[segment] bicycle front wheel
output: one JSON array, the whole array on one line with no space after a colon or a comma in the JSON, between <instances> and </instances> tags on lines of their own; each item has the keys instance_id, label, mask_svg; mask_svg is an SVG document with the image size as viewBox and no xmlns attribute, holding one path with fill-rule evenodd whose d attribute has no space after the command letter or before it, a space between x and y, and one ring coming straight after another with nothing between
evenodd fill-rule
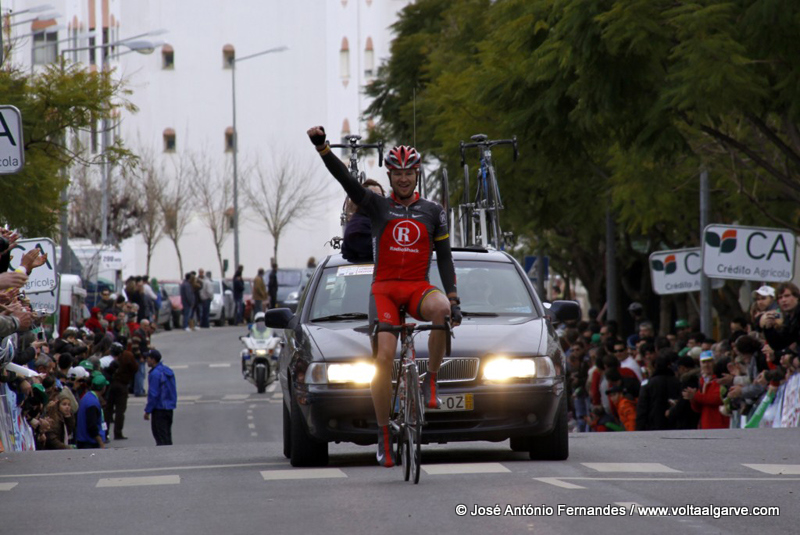
<instances>
[{"instance_id":1,"label":"bicycle front wheel","mask_svg":"<svg viewBox=\"0 0 800 535\"><path fill-rule=\"evenodd\" d=\"M406 398L406 429L407 455L409 467L414 484L418 484L420 476L421 454L421 444L422 424L423 420L422 411L423 402L418 373L416 367L414 366L408 368L406 383L408 388Z\"/></svg>"}]
</instances>

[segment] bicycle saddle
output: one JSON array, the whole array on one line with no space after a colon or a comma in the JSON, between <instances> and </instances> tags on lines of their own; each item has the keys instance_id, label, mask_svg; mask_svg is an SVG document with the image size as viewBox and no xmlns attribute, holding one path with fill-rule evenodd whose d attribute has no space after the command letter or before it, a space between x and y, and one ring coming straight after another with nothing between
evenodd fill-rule
<instances>
[{"instance_id":1,"label":"bicycle saddle","mask_svg":"<svg viewBox=\"0 0 800 535\"><path fill-rule=\"evenodd\" d=\"M476 142L482 142L487 140L488 136L484 134L478 134L471 136L471 139Z\"/></svg>"}]
</instances>

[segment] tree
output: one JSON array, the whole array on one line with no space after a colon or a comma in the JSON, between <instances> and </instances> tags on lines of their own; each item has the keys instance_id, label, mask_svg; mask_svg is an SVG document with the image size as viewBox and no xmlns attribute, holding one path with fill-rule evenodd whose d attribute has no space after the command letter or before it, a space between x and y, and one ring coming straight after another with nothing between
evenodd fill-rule
<instances>
[{"instance_id":1,"label":"tree","mask_svg":"<svg viewBox=\"0 0 800 535\"><path fill-rule=\"evenodd\" d=\"M90 239L94 243L100 243L102 234L102 220L100 207L102 202L102 189L91 167L86 165L75 165L72 171L72 181L70 185L69 226L71 236ZM109 175L109 196L108 235L110 243L118 243L138 233L138 220L141 213L135 186L128 181L128 174L121 173Z\"/></svg>"},{"instance_id":2,"label":"tree","mask_svg":"<svg viewBox=\"0 0 800 535\"><path fill-rule=\"evenodd\" d=\"M16 106L22 114L25 155L25 166L20 173L2 177L3 194L0 200L0 221L28 235L55 236L61 204L60 194L68 182L67 171L74 162L91 163L65 142L65 132L88 130L104 117L110 118L122 110L133 112L137 109L125 99L130 93L123 82L114 81L110 72L92 72L88 67L48 65L43 72L33 77L10 66L0 71L0 94L4 103ZM114 144L106 156L119 165L126 165L134 158L119 144Z\"/></svg>"},{"instance_id":3,"label":"tree","mask_svg":"<svg viewBox=\"0 0 800 535\"><path fill-rule=\"evenodd\" d=\"M133 176L130 181L138 198L139 208L139 217L137 221L138 230L144 240L146 248L146 273L149 277L149 271L153 250L164 234L165 222L160 203L166 189L167 179L163 166L158 166L151 152L143 151L139 164L132 172Z\"/></svg>"},{"instance_id":4,"label":"tree","mask_svg":"<svg viewBox=\"0 0 800 535\"><path fill-rule=\"evenodd\" d=\"M192 153L188 155L191 172L191 181L195 188L198 209L202 220L211 232L214 245L220 268L220 277L224 276L224 265L221 250L230 229L229 220L233 203L232 194L232 185L227 168L221 171L216 162L211 161L207 151Z\"/></svg>"},{"instance_id":5,"label":"tree","mask_svg":"<svg viewBox=\"0 0 800 535\"><path fill-rule=\"evenodd\" d=\"M179 280L183 279L184 271L181 252L179 246L179 241L190 221L197 203L194 190L192 186L192 173L193 169L188 157L183 152L173 164L169 185L165 187L159 200L159 206L163 216L164 224L164 232L173 244L178 258L180 273Z\"/></svg>"},{"instance_id":6,"label":"tree","mask_svg":"<svg viewBox=\"0 0 800 535\"><path fill-rule=\"evenodd\" d=\"M277 263L279 241L284 230L291 225L312 219L327 198L327 182L320 179L308 160L303 160L284 151L272 154L270 166L258 161L246 175L252 180L245 180L243 188L248 198L247 206L255 212L266 227L273 239L273 260Z\"/></svg>"}]
</instances>

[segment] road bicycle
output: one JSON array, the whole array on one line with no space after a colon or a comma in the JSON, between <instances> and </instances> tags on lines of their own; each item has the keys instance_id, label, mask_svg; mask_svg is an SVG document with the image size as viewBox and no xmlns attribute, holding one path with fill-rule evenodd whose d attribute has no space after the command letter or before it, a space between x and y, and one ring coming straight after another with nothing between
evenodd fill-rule
<instances>
[{"instance_id":1,"label":"road bicycle","mask_svg":"<svg viewBox=\"0 0 800 535\"><path fill-rule=\"evenodd\" d=\"M400 364L396 379L392 402L392 415L390 419L390 425L396 449L398 463L403 469L404 481L412 479L414 484L418 484L420 476L421 456L422 428L425 424L425 415L423 397L420 385L420 378L413 338L421 331L445 330L446 340L446 355L450 356L452 330L450 326L450 318L446 316L444 325L419 325L406 322L405 310L400 310L400 326L382 326L376 320L373 325L373 354L377 355L377 332L398 332L401 341Z\"/></svg>"},{"instance_id":2,"label":"road bicycle","mask_svg":"<svg viewBox=\"0 0 800 535\"><path fill-rule=\"evenodd\" d=\"M360 150L373 149L377 149L378 153L378 165L382 168L383 160L383 152L384 144L382 141L375 143L358 143L363 138L359 135L355 134L343 136L344 143L338 144L329 144L330 148L350 149L349 165L348 168L352 176L362 185L366 178L365 172L358 170L358 155ZM347 222L347 217L346 208L347 198L345 198L340 217L340 223L342 227L342 233L344 233L344 229ZM340 248L342 239L338 237L334 237L330 242L334 249Z\"/></svg>"},{"instance_id":3,"label":"road bicycle","mask_svg":"<svg viewBox=\"0 0 800 535\"><path fill-rule=\"evenodd\" d=\"M491 148L498 145L512 145L514 152L513 158L515 162L518 157L518 148L516 136L510 139L490 140L483 133L471 136L472 143L460 142L461 164L464 170L464 183L463 202L460 206L460 217L463 242L464 246L479 245L485 248L491 246L500 251L504 248L504 236L501 230L499 219L499 211L503 209L502 199L500 194L493 162ZM470 185L469 168L466 162L466 150L470 148L478 148L480 155L480 165L477 175L477 185L474 201L470 200Z\"/></svg>"}]
</instances>

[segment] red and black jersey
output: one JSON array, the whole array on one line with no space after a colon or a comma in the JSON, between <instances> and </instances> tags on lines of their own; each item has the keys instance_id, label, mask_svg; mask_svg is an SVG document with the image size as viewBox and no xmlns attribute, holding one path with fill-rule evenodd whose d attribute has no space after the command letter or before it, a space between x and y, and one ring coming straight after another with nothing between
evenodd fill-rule
<instances>
[{"instance_id":1,"label":"red and black jersey","mask_svg":"<svg viewBox=\"0 0 800 535\"><path fill-rule=\"evenodd\" d=\"M447 215L443 207L437 203L421 198L417 192L413 201L408 207L400 203L393 196L383 197L362 186L351 175L343 163L329 150L323 151L322 158L331 174L341 183L348 195L370 219L372 224L372 243L375 262L374 281L427 281L433 251L437 252L437 262L445 292L449 294L456 292L455 273L448 237Z\"/></svg>"}]
</instances>

